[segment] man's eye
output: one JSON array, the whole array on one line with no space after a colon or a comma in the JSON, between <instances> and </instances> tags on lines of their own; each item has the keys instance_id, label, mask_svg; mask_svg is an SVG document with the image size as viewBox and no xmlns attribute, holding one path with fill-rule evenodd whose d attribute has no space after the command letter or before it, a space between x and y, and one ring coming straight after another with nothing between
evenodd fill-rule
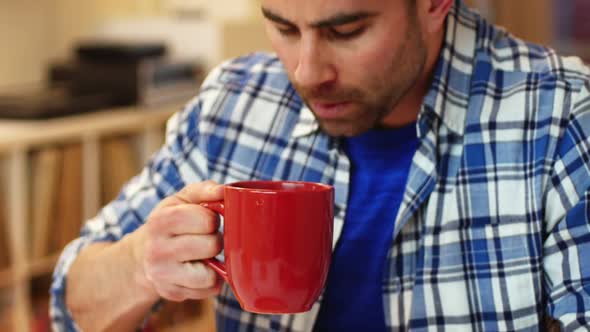
<instances>
[{"instance_id":1,"label":"man's eye","mask_svg":"<svg viewBox=\"0 0 590 332\"><path fill-rule=\"evenodd\" d=\"M329 32L331 36L332 37L336 39L341 39L345 40L347 39L351 39L358 36L364 32L365 31L365 27L357 27L359 28L350 29L346 29L330 28Z\"/></svg>"},{"instance_id":2,"label":"man's eye","mask_svg":"<svg viewBox=\"0 0 590 332\"><path fill-rule=\"evenodd\" d=\"M295 28L291 27L277 27L278 32L283 36L293 36L297 34L298 32L299 31Z\"/></svg>"}]
</instances>

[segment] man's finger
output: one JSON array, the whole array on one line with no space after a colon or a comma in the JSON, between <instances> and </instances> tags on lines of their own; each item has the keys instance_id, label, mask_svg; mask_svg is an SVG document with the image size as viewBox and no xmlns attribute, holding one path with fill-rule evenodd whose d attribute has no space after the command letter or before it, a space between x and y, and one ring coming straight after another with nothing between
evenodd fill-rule
<instances>
[{"instance_id":1,"label":"man's finger","mask_svg":"<svg viewBox=\"0 0 590 332\"><path fill-rule=\"evenodd\" d=\"M195 261L214 257L220 253L223 248L223 242L221 234L213 234L209 235L190 236L190 235L177 236L169 241L169 247L164 249L173 255L175 261L180 262Z\"/></svg>"},{"instance_id":2,"label":"man's finger","mask_svg":"<svg viewBox=\"0 0 590 332\"><path fill-rule=\"evenodd\" d=\"M209 181L194 183L186 186L178 192L162 201L161 206L162 207L170 206L180 204L197 204L205 202L211 202L221 200L223 199L223 186L213 181L209 180Z\"/></svg>"},{"instance_id":3,"label":"man's finger","mask_svg":"<svg viewBox=\"0 0 590 332\"><path fill-rule=\"evenodd\" d=\"M181 302L185 300L192 299L197 300L209 298L218 294L219 294L221 287L220 283L214 287L206 289L196 289L188 288L176 285L168 285L159 290L160 295L165 299L176 302Z\"/></svg>"},{"instance_id":4,"label":"man's finger","mask_svg":"<svg viewBox=\"0 0 590 332\"><path fill-rule=\"evenodd\" d=\"M154 212L150 218L151 225L155 234L184 235L190 235L211 234L216 233L219 227L219 216L213 211L199 205L191 204L183 204L159 209Z\"/></svg>"}]
</instances>

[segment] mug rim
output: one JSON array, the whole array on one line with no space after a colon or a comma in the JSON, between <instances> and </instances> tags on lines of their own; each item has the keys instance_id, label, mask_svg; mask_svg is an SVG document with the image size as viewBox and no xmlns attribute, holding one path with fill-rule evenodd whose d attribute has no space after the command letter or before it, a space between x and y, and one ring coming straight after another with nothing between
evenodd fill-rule
<instances>
[{"instance_id":1,"label":"mug rim","mask_svg":"<svg viewBox=\"0 0 590 332\"><path fill-rule=\"evenodd\" d=\"M226 189L242 192L271 193L322 193L329 192L334 190L333 186L321 183L308 181L294 181L272 180L248 180L244 181L238 181L224 185ZM306 187L296 190L263 188L264 185L275 185L277 184L282 184L305 185ZM261 185L262 188L253 187L244 187L248 184L252 184Z\"/></svg>"}]
</instances>

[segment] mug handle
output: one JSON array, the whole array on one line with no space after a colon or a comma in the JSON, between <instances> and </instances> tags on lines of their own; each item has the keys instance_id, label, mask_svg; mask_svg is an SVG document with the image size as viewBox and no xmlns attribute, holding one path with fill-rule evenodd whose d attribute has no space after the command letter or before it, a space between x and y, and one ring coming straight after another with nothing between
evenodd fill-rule
<instances>
[{"instance_id":1,"label":"mug handle","mask_svg":"<svg viewBox=\"0 0 590 332\"><path fill-rule=\"evenodd\" d=\"M224 263L215 258L211 258L209 259L204 259L203 261L223 278L225 282L229 283L226 267ZM223 216L225 212L224 201L218 201L214 202L209 202L201 203L200 205L213 211Z\"/></svg>"}]
</instances>

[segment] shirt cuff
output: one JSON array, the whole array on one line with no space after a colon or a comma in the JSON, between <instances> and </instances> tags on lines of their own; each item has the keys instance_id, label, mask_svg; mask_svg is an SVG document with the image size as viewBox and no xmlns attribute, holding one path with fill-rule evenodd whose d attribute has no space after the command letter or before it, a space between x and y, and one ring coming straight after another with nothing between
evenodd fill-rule
<instances>
[{"instance_id":1,"label":"shirt cuff","mask_svg":"<svg viewBox=\"0 0 590 332\"><path fill-rule=\"evenodd\" d=\"M66 305L65 296L67 278L67 274L72 264L77 257L81 250L95 242L88 238L81 237L75 240L66 246L59 259L54 270L52 283L50 291L51 298L50 301L50 314L52 325L52 330L60 332L80 331L73 318L71 313Z\"/></svg>"}]
</instances>

